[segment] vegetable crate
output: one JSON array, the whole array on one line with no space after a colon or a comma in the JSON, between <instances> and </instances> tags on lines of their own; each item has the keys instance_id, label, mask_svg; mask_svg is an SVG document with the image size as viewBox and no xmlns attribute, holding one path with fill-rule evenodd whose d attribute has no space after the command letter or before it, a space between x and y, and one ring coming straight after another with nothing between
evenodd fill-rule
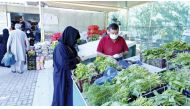
<instances>
[{"instance_id":1,"label":"vegetable crate","mask_svg":"<svg viewBox=\"0 0 190 109\"><path fill-rule=\"evenodd\" d=\"M142 62L147 64L152 65L156 67L162 68L166 68L167 64L166 61L167 63L166 59L156 59L148 60L144 60L142 57L140 58Z\"/></svg>"},{"instance_id":2,"label":"vegetable crate","mask_svg":"<svg viewBox=\"0 0 190 109\"><path fill-rule=\"evenodd\" d=\"M36 51L33 55L29 55L29 53L27 53L27 69L30 70L36 70Z\"/></svg>"},{"instance_id":3,"label":"vegetable crate","mask_svg":"<svg viewBox=\"0 0 190 109\"><path fill-rule=\"evenodd\" d=\"M149 98L155 96L153 91L157 91L160 95L161 94L166 90L168 89L168 85L164 84L165 85L162 85L152 89L152 90L147 92L141 95L144 97Z\"/></svg>"},{"instance_id":4,"label":"vegetable crate","mask_svg":"<svg viewBox=\"0 0 190 109\"><path fill-rule=\"evenodd\" d=\"M144 93L142 93L142 97L148 98L153 97L155 96L154 91L159 92L157 93L161 94L168 89L168 85L166 84L162 84L164 85L161 85L155 88L151 89L151 90ZM129 100L128 98L128 102L132 102L138 98L135 96L131 96Z\"/></svg>"},{"instance_id":5,"label":"vegetable crate","mask_svg":"<svg viewBox=\"0 0 190 109\"><path fill-rule=\"evenodd\" d=\"M94 76L89 80L90 79L79 80L77 83L78 87L81 92L83 92L84 89L83 88L84 83L86 83L93 84L95 80L103 76L103 74L99 74L95 76Z\"/></svg>"}]
</instances>

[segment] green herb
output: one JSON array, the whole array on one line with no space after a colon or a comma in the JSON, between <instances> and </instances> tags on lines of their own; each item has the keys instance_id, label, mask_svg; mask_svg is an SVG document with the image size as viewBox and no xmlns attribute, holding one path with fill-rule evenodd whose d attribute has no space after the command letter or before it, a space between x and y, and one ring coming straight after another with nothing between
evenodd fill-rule
<instances>
[{"instance_id":1,"label":"green herb","mask_svg":"<svg viewBox=\"0 0 190 109\"><path fill-rule=\"evenodd\" d=\"M77 67L74 73L76 79L77 77L77 80L89 79L93 78L91 77L98 74L97 73L95 69L95 65L92 63L88 64L90 65L86 65L84 64L81 63L77 64Z\"/></svg>"},{"instance_id":2,"label":"green herb","mask_svg":"<svg viewBox=\"0 0 190 109\"><path fill-rule=\"evenodd\" d=\"M97 56L95 61L94 62L94 63L99 71L101 72L105 71L108 66L115 68L117 68L118 67L117 62L115 59L107 57L99 56Z\"/></svg>"},{"instance_id":3,"label":"green herb","mask_svg":"<svg viewBox=\"0 0 190 109\"><path fill-rule=\"evenodd\" d=\"M151 98L156 105L161 106L178 106L176 105L180 106L185 105L188 101L189 103L189 100L186 96L182 95L183 94L175 90L167 89L169 90L167 90L163 93L162 94L158 94L154 97Z\"/></svg>"},{"instance_id":4,"label":"green herb","mask_svg":"<svg viewBox=\"0 0 190 109\"><path fill-rule=\"evenodd\" d=\"M113 94L118 90L117 87L117 86L109 84L110 83L106 83L100 86L96 85L91 85L88 90L85 94L87 96L88 100L88 102L91 104L89 105L94 105L99 106L103 104L112 100L112 98L111 100Z\"/></svg>"},{"instance_id":5,"label":"green herb","mask_svg":"<svg viewBox=\"0 0 190 109\"><path fill-rule=\"evenodd\" d=\"M174 67L180 66L184 67L188 69L190 69L190 53L180 53L178 54L177 54L176 58L175 58L171 60L170 59L170 64L171 62Z\"/></svg>"},{"instance_id":6,"label":"green herb","mask_svg":"<svg viewBox=\"0 0 190 109\"><path fill-rule=\"evenodd\" d=\"M147 98L139 97L141 98L139 98L133 102L128 105L130 106L155 106L154 102Z\"/></svg>"},{"instance_id":7,"label":"green herb","mask_svg":"<svg viewBox=\"0 0 190 109\"><path fill-rule=\"evenodd\" d=\"M190 90L190 75L189 73L184 71L185 70L181 70L179 71L167 71L162 74L160 75L162 75L162 79L167 83L174 89L181 90L183 89Z\"/></svg>"}]
</instances>

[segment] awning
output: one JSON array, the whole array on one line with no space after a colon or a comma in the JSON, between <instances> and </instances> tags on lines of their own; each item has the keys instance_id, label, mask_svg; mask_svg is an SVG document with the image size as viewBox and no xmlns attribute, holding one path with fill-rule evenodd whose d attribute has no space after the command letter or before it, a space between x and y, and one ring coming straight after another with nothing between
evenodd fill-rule
<instances>
[{"instance_id":1,"label":"awning","mask_svg":"<svg viewBox=\"0 0 190 109\"><path fill-rule=\"evenodd\" d=\"M93 11L104 12L108 12L117 11L122 9L126 9L142 4L149 2L147 1L60 1L53 0L49 1L42 1L42 2L44 5L45 6L57 8L70 9L80 10Z\"/></svg>"}]
</instances>

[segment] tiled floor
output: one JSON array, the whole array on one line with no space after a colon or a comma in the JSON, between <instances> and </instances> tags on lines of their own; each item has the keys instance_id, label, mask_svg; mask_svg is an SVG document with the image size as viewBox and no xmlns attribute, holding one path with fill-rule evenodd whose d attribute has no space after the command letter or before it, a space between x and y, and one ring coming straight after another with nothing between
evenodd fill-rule
<instances>
[{"instance_id":1,"label":"tiled floor","mask_svg":"<svg viewBox=\"0 0 190 109\"><path fill-rule=\"evenodd\" d=\"M27 71L23 74L11 73L9 68L0 67L0 106L51 106L52 99L53 95L53 73L52 60L50 60L45 62L45 69L38 71ZM76 106L85 106L86 104L81 94L75 84L73 86L73 104Z\"/></svg>"},{"instance_id":2,"label":"tiled floor","mask_svg":"<svg viewBox=\"0 0 190 109\"><path fill-rule=\"evenodd\" d=\"M15 73L11 73L10 70L11 69L0 67L0 106L6 106L4 105L13 106L23 106L21 105L28 106L26 105L30 106L32 105L35 91L37 81L38 77L38 71L27 71L22 74Z\"/></svg>"}]
</instances>

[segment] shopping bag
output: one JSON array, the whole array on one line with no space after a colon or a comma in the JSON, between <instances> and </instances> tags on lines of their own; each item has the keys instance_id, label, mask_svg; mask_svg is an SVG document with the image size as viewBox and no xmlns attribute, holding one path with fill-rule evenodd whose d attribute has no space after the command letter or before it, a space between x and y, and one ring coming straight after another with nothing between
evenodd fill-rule
<instances>
[{"instance_id":1,"label":"shopping bag","mask_svg":"<svg viewBox=\"0 0 190 109\"><path fill-rule=\"evenodd\" d=\"M111 82L114 77L117 76L118 72L117 70L109 66L108 66L104 72L103 76L100 78L96 80L95 80L94 84L99 85L101 85L107 82Z\"/></svg>"},{"instance_id":2,"label":"shopping bag","mask_svg":"<svg viewBox=\"0 0 190 109\"><path fill-rule=\"evenodd\" d=\"M129 61L123 60L119 60L121 61L118 61L119 66L120 66L124 69L126 69L131 65L127 62Z\"/></svg>"},{"instance_id":3,"label":"shopping bag","mask_svg":"<svg viewBox=\"0 0 190 109\"><path fill-rule=\"evenodd\" d=\"M1 64L5 64L3 65L8 66L15 64L16 62L14 55L10 52L7 52L4 56L1 62Z\"/></svg>"}]
</instances>

